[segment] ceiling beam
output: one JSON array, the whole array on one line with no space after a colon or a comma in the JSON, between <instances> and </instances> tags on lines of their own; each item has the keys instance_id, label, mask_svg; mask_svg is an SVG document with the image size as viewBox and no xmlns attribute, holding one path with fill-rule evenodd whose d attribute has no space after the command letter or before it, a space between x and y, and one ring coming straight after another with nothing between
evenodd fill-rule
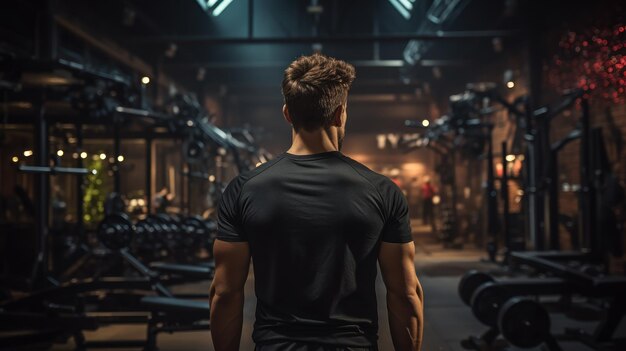
<instances>
[{"instance_id":1,"label":"ceiling beam","mask_svg":"<svg viewBox=\"0 0 626 351\"><path fill-rule=\"evenodd\" d=\"M202 35L198 36L193 35L187 36L166 35L164 36L149 36L129 38L128 43L132 45L158 43L175 43L179 45L222 44L222 45L237 44L281 44L304 43L346 43L369 42L402 42L412 40L426 40L431 41L476 39L500 37L508 37L520 35L523 32L516 30L511 31L505 30L486 30L482 31L439 31L432 33L401 33L378 35L362 35L334 36L330 37L312 36L274 37L239 37L235 38L231 37L219 37Z\"/></svg>"},{"instance_id":2,"label":"ceiling beam","mask_svg":"<svg viewBox=\"0 0 626 351\"><path fill-rule=\"evenodd\" d=\"M271 61L264 62L256 61L242 61L238 62L228 61L208 61L206 62L172 62L163 64L164 68L178 69L182 68L195 69L199 68L212 69L223 69L227 68L240 69L281 68L286 68L291 62ZM357 68L361 67L382 68L399 68L404 66L403 60L348 60L352 64ZM431 60L423 60L419 62L420 66L428 67L455 66L464 66L475 62L471 60L442 60L433 59Z\"/></svg>"}]
</instances>

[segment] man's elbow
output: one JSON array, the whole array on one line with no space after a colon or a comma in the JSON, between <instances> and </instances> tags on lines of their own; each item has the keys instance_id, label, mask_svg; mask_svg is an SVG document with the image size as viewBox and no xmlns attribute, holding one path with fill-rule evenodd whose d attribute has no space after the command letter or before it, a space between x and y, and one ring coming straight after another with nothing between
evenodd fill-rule
<instances>
[{"instance_id":1,"label":"man's elbow","mask_svg":"<svg viewBox=\"0 0 626 351\"><path fill-rule=\"evenodd\" d=\"M409 305L419 307L420 309L423 307L424 297L422 288L419 283L414 286L403 289L395 290L388 290L387 295L387 299L397 301L404 305Z\"/></svg>"},{"instance_id":2,"label":"man's elbow","mask_svg":"<svg viewBox=\"0 0 626 351\"><path fill-rule=\"evenodd\" d=\"M230 300L239 299L244 297L244 292L243 288L239 289L238 288L232 289L233 288L230 289L215 287L213 291L212 291L214 300L215 299L224 300Z\"/></svg>"}]
</instances>

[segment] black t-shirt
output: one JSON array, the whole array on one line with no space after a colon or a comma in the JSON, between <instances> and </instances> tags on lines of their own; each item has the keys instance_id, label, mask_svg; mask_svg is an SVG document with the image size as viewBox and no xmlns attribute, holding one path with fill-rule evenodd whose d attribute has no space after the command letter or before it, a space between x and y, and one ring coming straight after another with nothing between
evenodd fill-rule
<instances>
[{"instance_id":1,"label":"black t-shirt","mask_svg":"<svg viewBox=\"0 0 626 351\"><path fill-rule=\"evenodd\" d=\"M380 242L405 243L412 241L406 200L398 187L390 180L337 151L302 156L285 153L255 169L236 177L227 187L220 202L218 216L218 240L234 242L249 242L254 271L257 300L256 319L253 335L254 342L263 344L287 340L323 344L353 346L370 346L377 342L378 322L375 283Z\"/></svg>"}]
</instances>

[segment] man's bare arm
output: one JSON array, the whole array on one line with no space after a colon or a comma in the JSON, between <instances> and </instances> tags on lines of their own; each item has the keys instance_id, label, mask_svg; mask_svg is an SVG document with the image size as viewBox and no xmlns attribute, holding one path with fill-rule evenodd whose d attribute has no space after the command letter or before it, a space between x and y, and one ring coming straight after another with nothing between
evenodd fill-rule
<instances>
[{"instance_id":1,"label":"man's bare arm","mask_svg":"<svg viewBox=\"0 0 626 351\"><path fill-rule=\"evenodd\" d=\"M415 271L414 263L415 247L413 242L402 244L382 242L379 257L379 261L383 279L387 289L387 306L389 318L389 324L395 351L416 351L421 349L423 333L423 292Z\"/></svg>"},{"instance_id":2,"label":"man's bare arm","mask_svg":"<svg viewBox=\"0 0 626 351\"><path fill-rule=\"evenodd\" d=\"M229 242L216 240L213 248L216 265L216 272L210 290L210 298L211 313L210 320L213 343L215 351L239 351L243 319L244 287L248 274L250 262L250 254L248 242Z\"/></svg>"}]
</instances>

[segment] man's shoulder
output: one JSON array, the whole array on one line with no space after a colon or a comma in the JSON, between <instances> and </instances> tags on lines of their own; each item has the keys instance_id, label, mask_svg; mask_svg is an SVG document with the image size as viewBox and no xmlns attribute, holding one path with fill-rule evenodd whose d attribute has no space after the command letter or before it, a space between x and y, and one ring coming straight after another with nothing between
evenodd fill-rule
<instances>
[{"instance_id":1,"label":"man's shoulder","mask_svg":"<svg viewBox=\"0 0 626 351\"><path fill-rule=\"evenodd\" d=\"M229 182L227 189L231 187L232 191L240 192L246 183L253 179L262 174L267 170L278 163L283 159L282 155L279 156L260 165L250 170L245 171L241 173Z\"/></svg>"},{"instance_id":2,"label":"man's shoulder","mask_svg":"<svg viewBox=\"0 0 626 351\"><path fill-rule=\"evenodd\" d=\"M367 166L347 156L342 155L342 159L356 172L365 179L380 192L386 192L391 187L396 187L395 183L389 178L371 169Z\"/></svg>"}]
</instances>

